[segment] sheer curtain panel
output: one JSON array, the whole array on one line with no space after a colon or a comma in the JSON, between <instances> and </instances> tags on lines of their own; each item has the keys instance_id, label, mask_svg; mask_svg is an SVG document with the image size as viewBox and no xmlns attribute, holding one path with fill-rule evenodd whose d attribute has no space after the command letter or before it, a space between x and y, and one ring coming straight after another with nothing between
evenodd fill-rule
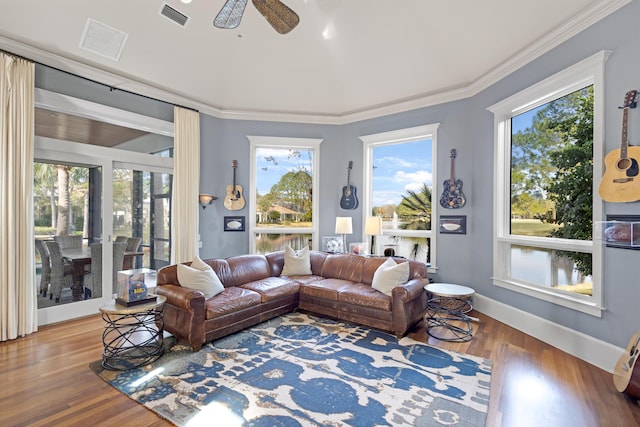
<instances>
[{"instance_id":1,"label":"sheer curtain panel","mask_svg":"<svg viewBox=\"0 0 640 427\"><path fill-rule=\"evenodd\" d=\"M34 265L34 244L32 222L33 158L34 148L34 63L0 52L0 226L0 341L5 341L29 334L37 330L37 302Z\"/></svg>"},{"instance_id":2,"label":"sheer curtain panel","mask_svg":"<svg viewBox=\"0 0 640 427\"><path fill-rule=\"evenodd\" d=\"M199 112L175 106L174 111L174 160L172 221L171 252L171 263L177 263L190 261L198 254L197 239L199 214L198 210L199 206L198 202L200 173L200 135Z\"/></svg>"}]
</instances>

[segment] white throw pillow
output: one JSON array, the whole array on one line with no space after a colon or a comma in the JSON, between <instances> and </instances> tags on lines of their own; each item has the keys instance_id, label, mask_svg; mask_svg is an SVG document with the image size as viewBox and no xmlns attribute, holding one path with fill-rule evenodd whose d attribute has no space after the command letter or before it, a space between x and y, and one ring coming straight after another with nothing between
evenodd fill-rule
<instances>
[{"instance_id":1,"label":"white throw pillow","mask_svg":"<svg viewBox=\"0 0 640 427\"><path fill-rule=\"evenodd\" d=\"M289 245L285 249L284 266L281 275L285 276L304 275L312 275L309 248L305 247L297 252L293 250Z\"/></svg>"},{"instance_id":2,"label":"white throw pillow","mask_svg":"<svg viewBox=\"0 0 640 427\"><path fill-rule=\"evenodd\" d=\"M180 285L187 288L201 291L207 299L221 293L224 289L223 285L213 269L198 257L196 256L190 266L182 264L177 264L177 274Z\"/></svg>"},{"instance_id":3,"label":"white throw pillow","mask_svg":"<svg viewBox=\"0 0 640 427\"><path fill-rule=\"evenodd\" d=\"M403 262L398 264L391 258L387 258L387 260L379 266L374 275L372 283L372 287L386 295L391 296L393 288L407 282L409 275L409 262Z\"/></svg>"}]
</instances>

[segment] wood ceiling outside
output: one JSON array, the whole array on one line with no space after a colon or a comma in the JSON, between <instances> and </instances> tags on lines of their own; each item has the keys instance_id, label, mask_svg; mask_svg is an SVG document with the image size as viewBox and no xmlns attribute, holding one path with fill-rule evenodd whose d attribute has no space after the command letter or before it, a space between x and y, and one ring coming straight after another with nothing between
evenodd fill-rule
<instances>
[{"instance_id":1,"label":"wood ceiling outside","mask_svg":"<svg viewBox=\"0 0 640 427\"><path fill-rule=\"evenodd\" d=\"M93 145L108 147L113 147L133 139L148 134L146 132L85 118L40 108L36 108L35 117L35 135L38 136Z\"/></svg>"}]
</instances>

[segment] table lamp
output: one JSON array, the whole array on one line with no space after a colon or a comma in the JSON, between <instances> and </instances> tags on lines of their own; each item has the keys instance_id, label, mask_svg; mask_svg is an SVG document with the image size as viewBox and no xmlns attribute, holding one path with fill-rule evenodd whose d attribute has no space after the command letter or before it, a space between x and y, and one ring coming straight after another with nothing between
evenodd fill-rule
<instances>
[{"instance_id":1,"label":"table lamp","mask_svg":"<svg viewBox=\"0 0 640 427\"><path fill-rule=\"evenodd\" d=\"M375 237L382 234L382 218L380 217L371 216L366 218L365 227L365 234L370 235L371 237L371 255L375 254Z\"/></svg>"},{"instance_id":2,"label":"table lamp","mask_svg":"<svg viewBox=\"0 0 640 427\"><path fill-rule=\"evenodd\" d=\"M335 233L340 234L342 237L343 248L342 252L347 253L346 240L346 234L352 234L352 217L336 217Z\"/></svg>"}]
</instances>

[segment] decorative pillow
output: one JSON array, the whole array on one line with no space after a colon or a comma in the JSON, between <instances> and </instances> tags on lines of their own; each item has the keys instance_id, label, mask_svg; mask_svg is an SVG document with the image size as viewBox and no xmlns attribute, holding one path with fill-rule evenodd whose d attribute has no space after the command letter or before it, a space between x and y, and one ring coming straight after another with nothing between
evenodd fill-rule
<instances>
[{"instance_id":1,"label":"decorative pillow","mask_svg":"<svg viewBox=\"0 0 640 427\"><path fill-rule=\"evenodd\" d=\"M205 296L206 300L222 292L225 288L213 269L198 257L196 256L190 266L182 264L177 264L177 274L180 285L187 288L201 291Z\"/></svg>"},{"instance_id":2,"label":"decorative pillow","mask_svg":"<svg viewBox=\"0 0 640 427\"><path fill-rule=\"evenodd\" d=\"M285 249L284 266L281 275L285 276L302 275L312 275L309 248L305 247L297 252L293 250L289 245Z\"/></svg>"},{"instance_id":3,"label":"decorative pillow","mask_svg":"<svg viewBox=\"0 0 640 427\"><path fill-rule=\"evenodd\" d=\"M407 282L409 275L409 262L404 262L397 264L392 258L388 258L385 262L380 265L374 274L372 283L372 287L386 295L391 296L393 288Z\"/></svg>"}]
</instances>

